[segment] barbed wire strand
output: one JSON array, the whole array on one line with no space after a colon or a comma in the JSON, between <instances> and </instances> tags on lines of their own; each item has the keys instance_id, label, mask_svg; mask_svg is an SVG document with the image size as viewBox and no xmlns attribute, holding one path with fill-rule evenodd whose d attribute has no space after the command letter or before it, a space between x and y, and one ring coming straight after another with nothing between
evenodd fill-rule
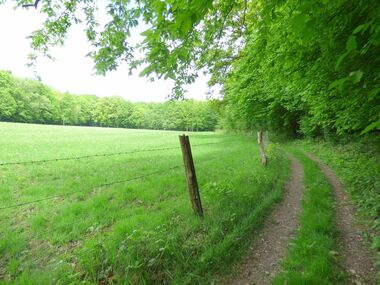
<instances>
[{"instance_id":1,"label":"barbed wire strand","mask_svg":"<svg viewBox=\"0 0 380 285\"><path fill-rule=\"evenodd\" d=\"M39 160L24 161L12 162L6 162L0 163L0 167L3 166L18 165L22 165L35 164L53 162L63 161L76 160L86 159L96 157L104 157L120 155L125 155L144 152L160 151L167 150L180 149L180 145L176 147L157 148L147 149L143 149L125 152L108 153L79 156L74 157L58 158ZM219 143L210 143L198 144L192 145L192 147L196 147L205 145L218 144L219 144L235 142L238 140L234 140L234 141L223 142Z\"/></svg>"},{"instance_id":2,"label":"barbed wire strand","mask_svg":"<svg viewBox=\"0 0 380 285\"><path fill-rule=\"evenodd\" d=\"M92 188L93 190L96 189L110 185L130 181L136 179L163 173L165 171L176 169L180 167L182 167L182 165L178 165L162 171L153 172L146 175L132 178L131 179L115 181L115 182L104 184L99 185ZM96 220L94 224L90 224L88 228L84 229L84 233L89 234L93 231L89 230L89 229L93 227L96 229L101 229L109 227L114 225L115 223L111 224L97 221ZM60 228L66 229L70 227L84 225L90 222L86 220L85 220L80 222L74 221L76 222L67 223L59 225L59 229ZM57 229L51 229L40 232L39 231L37 235L44 234L55 232L61 230L56 228ZM83 247L80 249L76 248L82 252L91 252L95 249L89 248L83 248ZM213 162L218 158L212 158L214 159L210 159L203 161L199 161L197 162L203 164L206 162ZM74 193L83 192L81 191L75 191L77 192L72 192ZM238 152L239 154L245 152ZM277 177L276 181L279 178Z\"/></svg>"},{"instance_id":3,"label":"barbed wire strand","mask_svg":"<svg viewBox=\"0 0 380 285\"><path fill-rule=\"evenodd\" d=\"M94 186L91 189L93 191L100 188L114 185L124 183L131 181L141 179L150 176L163 173L163 172L168 171L182 167L184 166L182 165L178 165L167 169L155 171L147 174L134 177L126 179L115 181ZM2 210L19 207L44 201L69 196L78 193L84 193L87 191L83 190L76 190L78 191L73 191L55 195L46 197L39 199L31 201L20 203L2 207L0 207L0 210ZM221 159L217 157L214 158L205 160L204 161L200 160L196 161L197 164L200 163L202 164L208 162L212 162L216 160L217 160Z\"/></svg>"},{"instance_id":4,"label":"barbed wire strand","mask_svg":"<svg viewBox=\"0 0 380 285\"><path fill-rule=\"evenodd\" d=\"M14 162L10 162L0 163L0 166L17 165L34 164L52 162L61 161L74 160L78 160L90 158L95 157L104 157L120 155L137 153L142 152L146 152L155 151L166 150L177 149L180 147L172 147L168 148L145 149L126 152L122 152L98 154L88 155L84 156L70 157L62 158L58 158L39 160L24 161Z\"/></svg>"},{"instance_id":5,"label":"barbed wire strand","mask_svg":"<svg viewBox=\"0 0 380 285\"><path fill-rule=\"evenodd\" d=\"M58 232L63 229L67 229L67 228L75 226L82 225L89 223L89 221L88 220L84 220L79 222L78 221L70 222L71 223L58 224L57 228L50 229L42 231L37 232L37 234L45 234L55 232L57 231ZM86 233L90 232L87 230L92 227L97 228L102 228L110 226L113 226L117 220L115 220L111 225L104 222L94 221L95 223L90 225L85 231ZM172 176L175 174L169 174L171 175L167 175L164 177ZM51 223L54 221L48 221Z\"/></svg>"},{"instance_id":6,"label":"barbed wire strand","mask_svg":"<svg viewBox=\"0 0 380 285\"><path fill-rule=\"evenodd\" d=\"M197 157L194 157L194 161L197 163L203 163L203 161L206 162L217 160L220 160L220 158L216 157L211 158L200 161L199 162ZM28 187L19 189L17 190L21 191L26 190L30 187ZM236 152L234 151L229 151L226 153L230 154ZM206 144L202 144L200 145L193 145L196 146L201 146ZM138 169L135 167L133 167L133 169ZM214 144L216 143L211 143Z\"/></svg>"},{"instance_id":7,"label":"barbed wire strand","mask_svg":"<svg viewBox=\"0 0 380 285\"><path fill-rule=\"evenodd\" d=\"M160 174L166 171L168 171L182 167L184 166L182 165L178 165L167 169L155 171L147 174L138 176L131 178L115 181L94 186L91 189L94 190L104 187L124 183L135 180L144 178L150 176ZM55 195L46 197L39 199L31 201L20 203L2 207L0 207L0 210L2 210L19 207L44 201L69 196L78 193L84 193L87 191L83 190L75 190L77 191L73 191ZM216 157L215 158L204 160L199 160L195 159L195 161L198 165L198 163L202 164L208 162L212 162L216 160L220 160L220 158Z\"/></svg>"},{"instance_id":8,"label":"barbed wire strand","mask_svg":"<svg viewBox=\"0 0 380 285\"><path fill-rule=\"evenodd\" d=\"M100 188L128 182L136 180L155 175L159 174L182 167L182 165L178 165L169 168L156 171L146 174L122 180L115 181L94 186L90 189L85 189L88 190L96 190ZM79 193L84 193L87 191L83 190L75 190L77 191L73 191L55 195L50 196L35 200L11 205L2 207L0 207L0 210L2 210L14 208L37 203L45 201L68 196Z\"/></svg>"}]
</instances>

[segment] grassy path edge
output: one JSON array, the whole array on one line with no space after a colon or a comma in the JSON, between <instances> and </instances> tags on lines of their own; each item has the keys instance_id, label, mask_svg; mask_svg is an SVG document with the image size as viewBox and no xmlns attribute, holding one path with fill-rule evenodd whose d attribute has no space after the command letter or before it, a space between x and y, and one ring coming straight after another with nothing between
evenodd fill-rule
<instances>
[{"instance_id":1,"label":"grassy path edge","mask_svg":"<svg viewBox=\"0 0 380 285\"><path fill-rule=\"evenodd\" d=\"M334 203L331 188L325 177L317 164L305 156L299 149L289 146L285 148L303 164L305 176L304 181L305 192L302 201L302 210L300 218L300 226L296 236L293 241L289 244L289 252L283 263L283 271L274 278L273 284L338 284L343 282L344 278L338 265L337 236L334 213Z\"/></svg>"},{"instance_id":2,"label":"grassy path edge","mask_svg":"<svg viewBox=\"0 0 380 285\"><path fill-rule=\"evenodd\" d=\"M339 239L338 241L342 249L340 254L342 258L342 264L348 280L353 284L376 284L376 265L374 252L370 251L370 247L368 241L364 239L360 233L361 231L360 225L355 224L355 215L356 209L352 202L349 198L340 180L329 166L325 164L315 156L309 153L305 154L312 160L317 163L332 187L336 204L335 210L336 216L336 223L339 234Z\"/></svg>"},{"instance_id":3,"label":"grassy path edge","mask_svg":"<svg viewBox=\"0 0 380 285\"><path fill-rule=\"evenodd\" d=\"M281 261L285 254L289 241L294 235L298 226L298 218L301 206L300 203L303 192L303 167L294 157L290 157L291 163L291 174L286 184L283 188L283 198L263 220L263 227L255 233L255 238L251 244L245 256L235 267L235 276L226 283L232 285L253 284L268 284L270 281L281 268Z\"/></svg>"}]
</instances>

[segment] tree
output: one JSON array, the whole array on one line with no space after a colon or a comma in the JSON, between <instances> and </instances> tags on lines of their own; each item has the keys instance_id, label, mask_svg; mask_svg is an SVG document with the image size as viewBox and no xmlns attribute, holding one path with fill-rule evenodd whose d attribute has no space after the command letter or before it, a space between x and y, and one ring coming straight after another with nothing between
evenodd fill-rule
<instances>
[{"instance_id":1,"label":"tree","mask_svg":"<svg viewBox=\"0 0 380 285\"><path fill-rule=\"evenodd\" d=\"M6 71L0 71L0 120L11 120L16 112L17 108L17 104L13 97L11 95L12 90L15 88L14 82L11 73Z\"/></svg>"},{"instance_id":2,"label":"tree","mask_svg":"<svg viewBox=\"0 0 380 285\"><path fill-rule=\"evenodd\" d=\"M77 120L79 113L79 109L76 105L75 98L73 95L66 93L61 96L60 95L59 104L60 111L61 123L64 125L73 125L77 123L79 121Z\"/></svg>"},{"instance_id":3,"label":"tree","mask_svg":"<svg viewBox=\"0 0 380 285\"><path fill-rule=\"evenodd\" d=\"M1 90L0 88L0 120L11 120L16 111L17 107L16 101L13 98L9 93L4 90Z\"/></svg>"},{"instance_id":4,"label":"tree","mask_svg":"<svg viewBox=\"0 0 380 285\"><path fill-rule=\"evenodd\" d=\"M95 67L98 73L103 74L108 71L116 69L121 61L126 61L133 71L137 66L144 66L141 75L149 76L155 73L158 77L173 78L177 83L173 91L177 96L181 96L181 85L193 82L197 74L193 68L202 68L209 62L217 62L220 66L221 59L224 54L232 56L236 38L241 36L242 32L241 27L245 25L247 8L247 1L227 0L223 1L201 0L171 2L158 0L128 1L108 1L104 11L109 15L110 21L103 27L99 27L95 11L99 8L98 1L90 0L61 0L57 1L37 1L33 4L26 5L36 7L47 16L42 28L32 34L31 46L36 52L30 56L32 62L36 60L39 54L49 55L49 46L63 44L68 30L73 24L82 23L87 37L94 49L90 54L95 63ZM130 39L132 32L138 26L143 25L149 28L141 33L143 40L133 45ZM227 37L233 39L230 43L231 48L227 51L223 48L226 44ZM25 0L16 0L18 6L25 6Z\"/></svg>"},{"instance_id":5,"label":"tree","mask_svg":"<svg viewBox=\"0 0 380 285\"><path fill-rule=\"evenodd\" d=\"M80 112L79 113L78 120L78 124L83 125L91 126L95 123L93 119L92 112L95 107L96 103L98 99L96 96L92 95L83 95L75 97L77 98L76 103L78 104Z\"/></svg>"},{"instance_id":6,"label":"tree","mask_svg":"<svg viewBox=\"0 0 380 285\"><path fill-rule=\"evenodd\" d=\"M144 120L145 117L147 112L148 112L146 107L144 104L138 103L134 105L133 112L130 118L132 128L147 128L145 123Z\"/></svg>"},{"instance_id":7,"label":"tree","mask_svg":"<svg viewBox=\"0 0 380 285\"><path fill-rule=\"evenodd\" d=\"M58 115L58 103L57 99L54 95L52 90L38 81L32 80L20 80L18 84L20 93L28 94L24 97L28 98L28 102L25 102L24 106L30 114L31 122L40 123L56 123Z\"/></svg>"}]
</instances>

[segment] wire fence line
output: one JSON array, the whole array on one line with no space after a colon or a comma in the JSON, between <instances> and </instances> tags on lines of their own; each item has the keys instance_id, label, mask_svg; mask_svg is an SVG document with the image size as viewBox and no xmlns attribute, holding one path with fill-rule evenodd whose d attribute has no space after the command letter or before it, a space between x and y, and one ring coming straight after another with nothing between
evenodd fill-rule
<instances>
[{"instance_id":1,"label":"wire fence line","mask_svg":"<svg viewBox=\"0 0 380 285\"><path fill-rule=\"evenodd\" d=\"M128 182L136 180L155 175L163 174L167 171L169 171L183 167L183 165L177 165L172 167L148 173L148 174L141 175L130 178L119 180L114 181L93 186L89 189L83 190L78 190L64 193L50 196L35 200L16 204L11 205L2 207L0 207L0 210L2 210L19 207L49 200L65 197L79 193L86 193L86 190L96 190L105 187L111 186ZM220 159L219 157L215 157L210 159L204 160L198 160L197 163L204 163L213 162ZM238 152L241 153L243 152Z\"/></svg>"},{"instance_id":2,"label":"wire fence line","mask_svg":"<svg viewBox=\"0 0 380 285\"><path fill-rule=\"evenodd\" d=\"M205 159L201 159L193 157L196 164L206 165L207 164L210 162L220 161L221 160L220 157L214 157ZM96 189L100 187L111 186L109 185L119 184L125 182L124 178L123 180L119 180L108 183L105 183L100 185L96 185L91 189ZM244 151L241 151L237 152L232 152L238 154L244 153ZM20 188L22 189L17 189L20 191L26 190L29 188ZM183 167L183 165L178 165L173 168L174 170L174 168ZM169 172L172 168L170 168L166 170L169 170ZM76 193L76 191L73 191L73 193ZM2 210L2 207L0 207L0 210ZM225 167L221 168L224 169L225 169ZM150 176L152 175L147 175ZM134 169L136 169L135 167Z\"/></svg>"},{"instance_id":3,"label":"wire fence line","mask_svg":"<svg viewBox=\"0 0 380 285\"><path fill-rule=\"evenodd\" d=\"M89 189L83 189L64 193L60 194L53 195L38 199L30 201L14 204L6 206L0 207L0 210L2 210L20 207L45 201L54 199L58 198L62 198L79 193L86 193L86 190L96 190L104 187L108 187L113 185L125 183L136 180L155 175L158 175L166 172L169 171L183 167L182 165L177 165L172 167L152 172L142 175L136 176L134 177L101 184L94 186Z\"/></svg>"},{"instance_id":4,"label":"wire fence line","mask_svg":"<svg viewBox=\"0 0 380 285\"><path fill-rule=\"evenodd\" d=\"M111 223L107 222L97 221L81 220L83 221L76 221L68 223L60 224L58 224L55 228L51 228L46 230L40 231L35 232L36 236L42 237L40 236L56 232L64 231L73 227L78 226L84 225L88 224L88 228L87 226L81 233L86 234L91 234L91 233L96 231L95 229L103 229L114 225L116 221L112 220L111 219ZM184 165L179 165L166 169L167 170L173 170L183 166ZM15 233L21 229L12 229ZM155 175L151 173L145 176L150 176ZM30 228L30 224L29 226L23 227L23 229L28 228ZM171 175L166 175L166 177L169 176L173 176L173 174ZM93 227L94 229L90 229ZM49 222L52 223L52 221ZM162 173L165 171L161 172Z\"/></svg>"},{"instance_id":5,"label":"wire fence line","mask_svg":"<svg viewBox=\"0 0 380 285\"><path fill-rule=\"evenodd\" d=\"M86 224L85 228L80 229L80 234L90 234L94 232L97 232L114 225L116 221L107 221L109 222L90 220L84 220L80 221L76 221L67 223L59 224L53 228L47 229L48 230L39 231L35 233L38 236L49 234L56 232L58 233L62 231L66 231L71 230L75 227L80 227ZM178 165L167 169L155 172L149 173L143 177L161 174L168 170L173 170L184 166ZM209 162L213 162L220 159L217 157L215 157L210 159L198 161L198 163L204 164ZM116 181L111 183L99 185L95 187L101 188L100 186L104 187L110 184L114 184L121 183L125 182L125 180ZM90 252L95 249L83 249L82 247L81 252ZM238 154L245 153L245 151L239 151ZM224 170L230 167L223 167ZM138 179L138 176L133 178ZM243 161L243 164L247 162ZM132 179L127 179L130 181Z\"/></svg>"},{"instance_id":6,"label":"wire fence line","mask_svg":"<svg viewBox=\"0 0 380 285\"><path fill-rule=\"evenodd\" d=\"M53 228L46 230L36 232L36 234L46 234L62 230L66 230L70 227L78 226L88 224L90 225L85 229L86 233L90 233L94 230L90 230L91 227L96 228L105 228L114 225L114 220L111 220L111 223L102 222L100 221L95 221L83 220L81 221L76 221L68 223L60 224L57 225L56 228ZM176 166L171 168L170 169L170 170L178 168ZM173 176L173 174L171 175L167 175L164 177ZM54 221L48 221L51 223ZM30 229L30 224L29 227Z\"/></svg>"},{"instance_id":7,"label":"wire fence line","mask_svg":"<svg viewBox=\"0 0 380 285\"><path fill-rule=\"evenodd\" d=\"M6 206L0 207L0 210L2 210L20 207L37 203L58 198L63 198L79 193L85 193L90 190L96 190L101 188L129 182L151 176L160 174L176 169L183 167L183 165L177 165L175 166L155 171L145 174L126 179L118 180L93 186L90 188L78 190L67 192L60 194L53 195L38 199L30 201L14 204ZM212 162L216 160L220 160L220 157L215 157L205 160L199 160L195 162L202 164L208 162ZM210 144L221 144L219 143L206 143L204 144L193 145L196 146L200 146ZM174 148L164 148L167 149L176 149ZM154 149L157 150L162 150L160 149Z\"/></svg>"},{"instance_id":8,"label":"wire fence line","mask_svg":"<svg viewBox=\"0 0 380 285\"><path fill-rule=\"evenodd\" d=\"M56 224L56 226L48 229L35 231L34 235L37 237L41 237L44 235L56 232L58 233L61 231L66 231L69 229L80 226L88 224L88 227L81 230L81 234L90 234L97 231L97 229L103 230L103 229L114 225L117 220L112 219L107 222L101 221L89 220L75 221L67 223L60 224ZM183 165L179 166L175 166L165 170L173 170L184 166ZM26 228L31 229L31 224L22 227L22 230L25 230ZM15 228L11 230L15 233L18 233L21 229ZM167 177L172 176L175 174L171 174L164 176ZM145 176L152 176L155 175L151 173ZM49 223L51 224L54 222L50 219ZM86 193L88 192L83 192ZM1 236L1 231L0 234Z\"/></svg>"},{"instance_id":9,"label":"wire fence line","mask_svg":"<svg viewBox=\"0 0 380 285\"><path fill-rule=\"evenodd\" d=\"M178 175L177 171L170 173L167 172L185 167L181 164L136 176L114 181L104 183L64 193L47 196L35 200L17 203L17 200L13 202L15 204L0 207L0 211L3 210L17 208L38 203L45 201L68 197L77 194L83 194L86 200L91 198L92 194L115 193L120 188L115 188L115 192L102 191L95 191L97 190L119 184L126 183L152 176L166 174L165 178L174 175ZM79 227L75 230L79 233L79 243L81 239L86 240L87 235L92 235L98 232L106 231L117 222L114 217L111 221L94 221L90 220L78 221L56 225L52 228L34 232L39 235L39 238L45 238L54 232L60 233L61 231L75 232L74 228ZM123 152L96 154L81 156L28 161L10 162L6 162L0 163L0 166L26 165L53 162L85 159L94 157L103 157L125 155L136 153L172 150L181 150L180 146L176 147L171 147L144 149L140 149ZM80 250L81 254L90 254L99 249L92 247L87 248L83 247L79 247L80 243L72 247L63 247L63 251L59 247L57 251L48 249L51 253L55 252L55 255L59 255L68 251ZM228 141L204 143L191 145L191 147L199 147L207 145L222 145L239 141L245 142L241 140L232 140ZM198 164L205 164L216 160L220 161L220 157L216 156L211 158L206 156L201 155L199 159L195 159ZM233 153L232 149L236 149L236 145L225 151ZM81 196L74 196L73 201L77 201ZM105 232L108 238L112 237L109 233ZM31 228L30 235L33 235L33 231ZM73 237L77 239L78 234ZM4 215L9 215L6 211ZM33 239L34 236L29 237ZM68 202L64 200L63 202Z\"/></svg>"},{"instance_id":10,"label":"wire fence line","mask_svg":"<svg viewBox=\"0 0 380 285\"><path fill-rule=\"evenodd\" d=\"M0 163L0 166L19 165L35 164L51 162L65 161L86 159L96 157L106 157L111 156L124 155L143 152L159 151L175 149L179 149L179 147L169 147L165 148L162 148L144 149L125 152L108 153L79 156L74 157L58 158L39 160L24 161L14 162L10 162Z\"/></svg>"},{"instance_id":11,"label":"wire fence line","mask_svg":"<svg viewBox=\"0 0 380 285\"><path fill-rule=\"evenodd\" d=\"M0 163L0 167L3 166L21 165L36 164L52 162L64 161L77 160L92 158L99 157L104 157L121 155L125 155L144 152L164 151L167 150L180 149L180 145L175 147L156 148L144 149L139 149L131 151L110 153L96 154L81 156L70 157L60 158L56 158L40 160L21 161L15 162L6 162ZM203 145L221 144L235 142L238 140L234 140L232 141L218 143L214 143L216 142L210 143L198 144L192 145L192 147L205 146Z\"/></svg>"}]
</instances>

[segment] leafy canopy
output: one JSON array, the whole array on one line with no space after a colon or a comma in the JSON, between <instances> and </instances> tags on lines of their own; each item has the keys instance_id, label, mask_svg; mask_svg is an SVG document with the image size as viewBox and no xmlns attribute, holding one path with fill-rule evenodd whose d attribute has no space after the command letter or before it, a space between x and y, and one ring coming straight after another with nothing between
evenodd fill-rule
<instances>
[{"instance_id":1,"label":"leafy canopy","mask_svg":"<svg viewBox=\"0 0 380 285\"><path fill-rule=\"evenodd\" d=\"M104 25L100 25L97 10L102 8L98 1L90 0L41 0L37 7L46 18L42 27L31 35L31 45L35 52L30 55L31 63L35 62L39 54L48 55L50 46L63 44L69 29L73 24L82 24L86 35L93 48L88 54L94 61L96 70L100 75L117 68L121 62L127 62L132 71L139 66L145 67L139 75L146 76L155 75L161 77L174 79L177 83L174 91L177 96L181 95L182 85L193 82L197 75L196 70L206 66L206 62L215 61L221 52L226 53L225 46L225 39L235 37L235 33L229 27L238 27L244 19L247 3L243 1L225 0L221 1L203 0L193 0L189 1L181 0L141 0L137 1L123 0L114 0L106 1L105 11L108 19ZM140 41L135 42L131 36L142 29ZM22 6L31 0L17 0L17 5ZM7 0L0 0L1 4Z\"/></svg>"}]
</instances>

